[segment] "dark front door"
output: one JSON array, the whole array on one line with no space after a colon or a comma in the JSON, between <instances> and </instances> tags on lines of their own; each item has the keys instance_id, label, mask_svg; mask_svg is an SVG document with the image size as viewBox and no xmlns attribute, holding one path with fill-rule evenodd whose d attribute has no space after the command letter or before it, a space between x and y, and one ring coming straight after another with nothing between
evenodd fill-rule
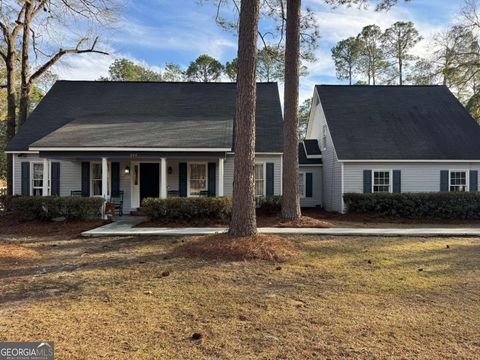
<instances>
[{"instance_id":1,"label":"dark front door","mask_svg":"<svg viewBox=\"0 0 480 360\"><path fill-rule=\"evenodd\" d=\"M144 198L151 197L159 197L159 163L140 163L140 201L142 202Z\"/></svg>"}]
</instances>

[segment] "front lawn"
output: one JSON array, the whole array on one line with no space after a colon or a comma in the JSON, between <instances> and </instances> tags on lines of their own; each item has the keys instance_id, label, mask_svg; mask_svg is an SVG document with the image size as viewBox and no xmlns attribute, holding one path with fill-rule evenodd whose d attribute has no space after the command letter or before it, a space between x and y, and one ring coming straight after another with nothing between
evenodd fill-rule
<instances>
[{"instance_id":1,"label":"front lawn","mask_svg":"<svg viewBox=\"0 0 480 360\"><path fill-rule=\"evenodd\" d=\"M417 359L450 358L476 358L480 352L480 239L442 239L293 237L301 252L297 260L280 264L264 262L222 262L195 260L176 257L176 248L191 239L153 238L111 238L19 237L2 237L0 249L0 340L16 341L41 340L54 341L57 358L65 359L133 358L144 359L253 359L394 358ZM201 338L192 341L194 332Z\"/></svg>"}]
</instances>

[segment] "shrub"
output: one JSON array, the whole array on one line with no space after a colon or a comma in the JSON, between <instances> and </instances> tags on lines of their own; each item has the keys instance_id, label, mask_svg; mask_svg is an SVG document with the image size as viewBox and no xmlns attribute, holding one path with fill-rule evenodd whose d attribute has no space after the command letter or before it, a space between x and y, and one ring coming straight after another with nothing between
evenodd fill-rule
<instances>
[{"instance_id":1,"label":"shrub","mask_svg":"<svg viewBox=\"0 0 480 360\"><path fill-rule=\"evenodd\" d=\"M64 217L68 220L84 220L98 218L101 214L101 209L104 199L97 197L88 198L78 197L45 197L23 196L13 197L11 201L12 209L19 214L22 218L32 220L50 220L59 217Z\"/></svg>"},{"instance_id":2,"label":"shrub","mask_svg":"<svg viewBox=\"0 0 480 360\"><path fill-rule=\"evenodd\" d=\"M396 194L390 193L361 194L357 193L350 193L344 194L344 199L349 212L370 213L382 216L397 216L415 219L429 218L448 219L480 219L480 193L476 192L455 193L443 192L438 193L400 193Z\"/></svg>"},{"instance_id":3,"label":"shrub","mask_svg":"<svg viewBox=\"0 0 480 360\"><path fill-rule=\"evenodd\" d=\"M183 222L196 219L229 220L231 215L232 202L230 197L211 197L189 198L183 198L177 197L175 198L160 199L158 198L147 198L143 200L141 208L142 212L148 216L153 220L163 219L176 222L178 221Z\"/></svg>"},{"instance_id":4,"label":"shrub","mask_svg":"<svg viewBox=\"0 0 480 360\"><path fill-rule=\"evenodd\" d=\"M269 215L275 214L281 211L282 201L282 197L280 196L274 196L270 197L263 197L257 198L257 204L258 210L262 213L267 214L271 214Z\"/></svg>"}]
</instances>

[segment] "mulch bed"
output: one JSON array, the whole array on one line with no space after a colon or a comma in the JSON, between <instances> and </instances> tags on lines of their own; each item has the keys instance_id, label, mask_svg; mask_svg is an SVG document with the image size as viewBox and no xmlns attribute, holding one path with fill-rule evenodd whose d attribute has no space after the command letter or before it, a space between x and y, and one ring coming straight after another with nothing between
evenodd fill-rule
<instances>
[{"instance_id":1,"label":"mulch bed","mask_svg":"<svg viewBox=\"0 0 480 360\"><path fill-rule=\"evenodd\" d=\"M263 260L275 262L284 262L294 258L298 255L298 251L295 245L290 241L277 235L263 234L251 237L234 237L227 234L216 234L207 236L198 237L181 245L175 251L175 255L190 258L199 258L211 260L239 261L250 260Z\"/></svg>"},{"instance_id":2,"label":"mulch bed","mask_svg":"<svg viewBox=\"0 0 480 360\"><path fill-rule=\"evenodd\" d=\"M204 219L194 219L187 222L181 221L177 222L173 222L164 220L146 221L139 224L134 227L146 228L145 227L149 228L152 227L156 228L161 227L172 227L176 228L176 227L180 228L187 227L220 227L218 228L226 227L229 225L228 221L222 222L218 220Z\"/></svg>"},{"instance_id":3,"label":"mulch bed","mask_svg":"<svg viewBox=\"0 0 480 360\"><path fill-rule=\"evenodd\" d=\"M257 212L257 227L276 227L285 228L289 227L294 228L330 228L334 226L322 218L322 214L315 214L318 216L304 216L298 221L294 222L290 221L286 221L279 215L264 214ZM213 227L228 227L229 223L228 221L223 222L218 220L204 219L194 219L187 222L175 222L164 220L146 221L135 226L137 227ZM305 213L312 213L309 209L303 212Z\"/></svg>"},{"instance_id":4,"label":"mulch bed","mask_svg":"<svg viewBox=\"0 0 480 360\"><path fill-rule=\"evenodd\" d=\"M109 221L100 220L76 221L68 222L64 221L60 222L44 221L46 222L30 220L27 221L19 219L15 214L7 214L0 217L0 235L12 235L35 236L60 235L69 236L76 236L83 232L106 224Z\"/></svg>"}]
</instances>

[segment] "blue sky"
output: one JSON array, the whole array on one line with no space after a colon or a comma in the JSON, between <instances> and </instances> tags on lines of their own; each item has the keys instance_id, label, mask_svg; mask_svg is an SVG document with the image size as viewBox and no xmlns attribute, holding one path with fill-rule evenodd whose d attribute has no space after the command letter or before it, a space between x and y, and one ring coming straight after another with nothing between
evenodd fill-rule
<instances>
[{"instance_id":1,"label":"blue sky","mask_svg":"<svg viewBox=\"0 0 480 360\"><path fill-rule=\"evenodd\" d=\"M95 79L106 74L109 65L115 58L126 57L136 62L160 69L168 62L174 62L186 67L196 57L205 53L212 55L224 63L236 56L237 39L234 34L224 31L215 24L215 7L210 3L199 4L199 0L128 0L121 12L119 21L110 29L101 31L102 46L110 51L110 56L94 55L90 54L67 57L55 69L61 79ZM408 3L404 3L388 12L377 13L372 9L342 8L332 9L324 4L322 0L303 0L303 6L308 6L314 11L320 26L320 38L316 62L308 64L309 75L301 79L301 98L310 97L315 83L338 83L330 55L330 48L338 41L346 37L356 35L364 25L377 24L383 29L397 21L413 21L425 39L413 50L416 55L424 55L428 53L428 44L433 34L438 32L454 23L464 0L414 0Z\"/></svg>"}]
</instances>

